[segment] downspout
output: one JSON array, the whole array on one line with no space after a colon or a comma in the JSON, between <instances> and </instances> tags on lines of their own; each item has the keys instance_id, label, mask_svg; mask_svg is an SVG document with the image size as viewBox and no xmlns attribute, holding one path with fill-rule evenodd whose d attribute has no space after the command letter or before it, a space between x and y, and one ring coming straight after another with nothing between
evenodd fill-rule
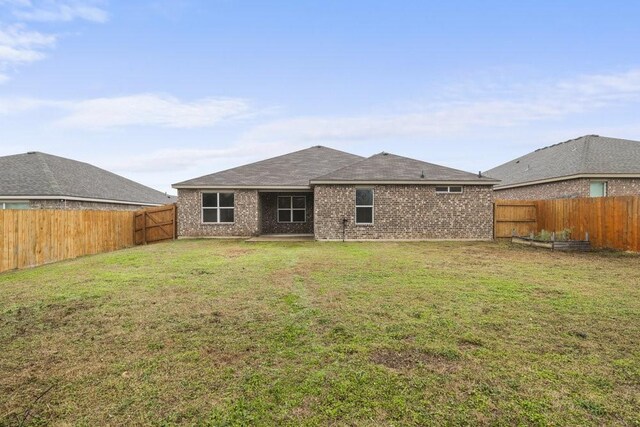
<instances>
[{"instance_id":1,"label":"downspout","mask_svg":"<svg viewBox=\"0 0 640 427\"><path fill-rule=\"evenodd\" d=\"M345 242L346 232L346 226L348 222L348 219L345 217L343 217L342 222L342 241Z\"/></svg>"}]
</instances>

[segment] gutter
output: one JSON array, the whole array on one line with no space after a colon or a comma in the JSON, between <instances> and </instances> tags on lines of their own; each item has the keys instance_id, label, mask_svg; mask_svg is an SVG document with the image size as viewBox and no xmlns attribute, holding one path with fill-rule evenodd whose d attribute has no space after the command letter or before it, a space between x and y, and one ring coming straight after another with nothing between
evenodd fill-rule
<instances>
[{"instance_id":1,"label":"gutter","mask_svg":"<svg viewBox=\"0 0 640 427\"><path fill-rule=\"evenodd\" d=\"M311 190L311 186L277 186L255 185L238 185L234 186L226 185L186 185L174 184L171 188L178 189L205 189L209 190L218 189L244 189L267 190L287 191L290 190Z\"/></svg>"},{"instance_id":2,"label":"gutter","mask_svg":"<svg viewBox=\"0 0 640 427\"><path fill-rule=\"evenodd\" d=\"M339 185L410 185L494 185L500 181L496 180L476 181L441 181L427 180L413 181L409 180L405 181L382 181L368 180L346 181L316 180L309 182L313 185L330 185L334 184Z\"/></svg>"},{"instance_id":3,"label":"gutter","mask_svg":"<svg viewBox=\"0 0 640 427\"><path fill-rule=\"evenodd\" d=\"M76 201L80 201L102 203L122 204L126 205L147 206L162 206L162 203L155 203L137 202L116 200L102 199L90 198L67 196L59 195L61 196L26 196L4 195L0 195L0 199L7 200L57 200Z\"/></svg>"},{"instance_id":4,"label":"gutter","mask_svg":"<svg viewBox=\"0 0 640 427\"><path fill-rule=\"evenodd\" d=\"M518 183L501 185L496 185L493 190L498 190L522 187L540 184L557 182L570 180L587 178L590 179L604 179L627 178L640 178L640 173L630 174L577 174L531 181L527 181Z\"/></svg>"}]
</instances>

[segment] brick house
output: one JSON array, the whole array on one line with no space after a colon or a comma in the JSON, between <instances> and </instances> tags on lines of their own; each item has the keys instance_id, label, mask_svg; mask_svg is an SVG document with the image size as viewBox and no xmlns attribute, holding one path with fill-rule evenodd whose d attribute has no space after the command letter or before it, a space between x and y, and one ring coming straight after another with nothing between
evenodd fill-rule
<instances>
[{"instance_id":1,"label":"brick house","mask_svg":"<svg viewBox=\"0 0 640 427\"><path fill-rule=\"evenodd\" d=\"M0 209L76 209L99 210L134 210L150 206L157 206L175 202L175 198L166 194L89 164L40 152L30 152L28 153L0 157Z\"/></svg>"},{"instance_id":2,"label":"brick house","mask_svg":"<svg viewBox=\"0 0 640 427\"><path fill-rule=\"evenodd\" d=\"M588 135L540 149L487 171L487 175L500 180L499 184L494 187L495 197L499 199L544 199L611 196L640 195L640 142L592 135Z\"/></svg>"},{"instance_id":3,"label":"brick house","mask_svg":"<svg viewBox=\"0 0 640 427\"><path fill-rule=\"evenodd\" d=\"M387 153L382 153L366 158L321 146L311 148L185 181L172 186L178 190L178 234L182 237L242 237L279 234L311 235L319 240L414 239L491 239L493 222L492 188L497 181L487 177Z\"/></svg>"}]
</instances>

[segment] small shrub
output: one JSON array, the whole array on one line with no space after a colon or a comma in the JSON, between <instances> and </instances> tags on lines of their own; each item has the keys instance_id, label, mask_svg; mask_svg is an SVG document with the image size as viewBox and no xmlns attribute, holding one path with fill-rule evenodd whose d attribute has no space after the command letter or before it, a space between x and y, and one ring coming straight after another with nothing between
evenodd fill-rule
<instances>
[{"instance_id":1,"label":"small shrub","mask_svg":"<svg viewBox=\"0 0 640 427\"><path fill-rule=\"evenodd\" d=\"M555 232L555 237L553 232L551 232L543 229L536 235L533 237L537 240L546 241L551 241L555 239L555 241L567 241L571 239L572 229L570 228L566 228L559 232Z\"/></svg>"}]
</instances>

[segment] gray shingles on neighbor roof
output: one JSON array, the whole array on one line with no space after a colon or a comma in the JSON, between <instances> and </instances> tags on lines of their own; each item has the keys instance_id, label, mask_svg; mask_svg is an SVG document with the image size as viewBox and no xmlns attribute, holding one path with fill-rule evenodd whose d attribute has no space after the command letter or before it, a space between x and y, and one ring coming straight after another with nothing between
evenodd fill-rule
<instances>
[{"instance_id":1,"label":"gray shingles on neighbor roof","mask_svg":"<svg viewBox=\"0 0 640 427\"><path fill-rule=\"evenodd\" d=\"M157 205L175 202L175 198L133 181L86 163L38 152L0 157L0 197L34 196L47 197L72 197L104 200Z\"/></svg>"},{"instance_id":2,"label":"gray shingles on neighbor roof","mask_svg":"<svg viewBox=\"0 0 640 427\"><path fill-rule=\"evenodd\" d=\"M211 187L215 186L228 187L298 187L309 186L309 181L313 178L353 163L363 157L322 146L315 146L310 148L207 175L178 183L173 185L174 188L189 187Z\"/></svg>"},{"instance_id":3,"label":"gray shingles on neighbor roof","mask_svg":"<svg viewBox=\"0 0 640 427\"><path fill-rule=\"evenodd\" d=\"M489 170L485 173L502 181L498 187L584 174L608 175L625 174L640 174L640 142L636 141L590 135L542 148Z\"/></svg>"},{"instance_id":4,"label":"gray shingles on neighbor roof","mask_svg":"<svg viewBox=\"0 0 640 427\"><path fill-rule=\"evenodd\" d=\"M312 179L312 183L317 182L416 182L422 181L429 182L464 182L493 184L498 182L491 178L447 167L383 152L362 160L346 167Z\"/></svg>"}]
</instances>

